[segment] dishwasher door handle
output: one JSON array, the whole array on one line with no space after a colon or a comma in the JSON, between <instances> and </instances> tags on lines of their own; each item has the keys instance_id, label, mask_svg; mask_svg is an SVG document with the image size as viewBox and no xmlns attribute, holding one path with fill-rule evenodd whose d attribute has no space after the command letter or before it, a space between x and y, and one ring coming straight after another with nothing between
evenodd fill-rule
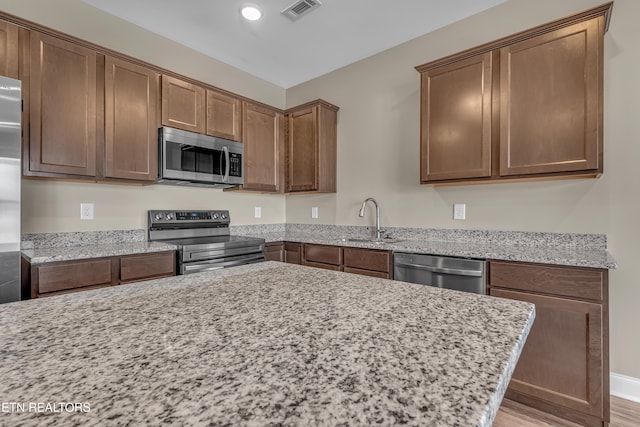
<instances>
[{"instance_id":1,"label":"dishwasher door handle","mask_svg":"<svg viewBox=\"0 0 640 427\"><path fill-rule=\"evenodd\" d=\"M435 267L423 265L399 262L395 262L395 266L404 267L432 272L437 273L454 275L465 276L478 277L482 277L483 273L481 270L474 270L456 269L439 267Z\"/></svg>"}]
</instances>

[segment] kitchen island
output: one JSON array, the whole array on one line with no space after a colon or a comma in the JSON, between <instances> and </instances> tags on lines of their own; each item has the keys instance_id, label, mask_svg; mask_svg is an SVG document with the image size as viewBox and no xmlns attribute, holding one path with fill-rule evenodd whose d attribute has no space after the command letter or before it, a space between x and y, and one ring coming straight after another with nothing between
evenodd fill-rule
<instances>
[{"instance_id":1,"label":"kitchen island","mask_svg":"<svg viewBox=\"0 0 640 427\"><path fill-rule=\"evenodd\" d=\"M491 426L535 316L532 304L417 285L273 262L252 265L28 301L0 306L0 425L122 425L126 424L229 425L388 425L399 424L439 426Z\"/></svg>"}]
</instances>

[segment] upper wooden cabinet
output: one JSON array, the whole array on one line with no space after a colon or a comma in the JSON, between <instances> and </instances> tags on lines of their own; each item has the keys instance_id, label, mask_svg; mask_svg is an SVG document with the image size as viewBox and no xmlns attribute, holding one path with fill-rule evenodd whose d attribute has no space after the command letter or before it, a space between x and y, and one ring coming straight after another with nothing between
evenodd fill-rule
<instances>
[{"instance_id":1,"label":"upper wooden cabinet","mask_svg":"<svg viewBox=\"0 0 640 427\"><path fill-rule=\"evenodd\" d=\"M287 115L287 192L336 192L337 124L337 115L338 107L321 100L317 100L288 110Z\"/></svg>"},{"instance_id":2,"label":"upper wooden cabinet","mask_svg":"<svg viewBox=\"0 0 640 427\"><path fill-rule=\"evenodd\" d=\"M218 91L206 90L206 134L213 136L238 141L242 141L242 101L238 98L226 94Z\"/></svg>"},{"instance_id":3,"label":"upper wooden cabinet","mask_svg":"<svg viewBox=\"0 0 640 427\"><path fill-rule=\"evenodd\" d=\"M611 3L580 14L544 25L449 57L416 67L421 74L421 183L543 178L557 176L599 176L603 170L602 94L603 82L603 39Z\"/></svg>"},{"instance_id":4,"label":"upper wooden cabinet","mask_svg":"<svg viewBox=\"0 0 640 427\"><path fill-rule=\"evenodd\" d=\"M29 105L30 128L29 157L27 176L32 172L50 173L90 177L96 177L96 135L97 131L96 116L96 51L33 31L30 36L30 76L28 81L30 94Z\"/></svg>"},{"instance_id":5,"label":"upper wooden cabinet","mask_svg":"<svg viewBox=\"0 0 640 427\"><path fill-rule=\"evenodd\" d=\"M521 175L541 173L595 170L602 171L601 151L602 141L602 124L601 113L603 17L586 21L527 40L500 49L501 62L500 83L501 90L500 113L500 175Z\"/></svg>"},{"instance_id":6,"label":"upper wooden cabinet","mask_svg":"<svg viewBox=\"0 0 640 427\"><path fill-rule=\"evenodd\" d=\"M421 116L421 181L487 177L491 176L491 110L492 88L492 53L489 52L440 67L428 70L422 73L421 92L422 105Z\"/></svg>"},{"instance_id":7,"label":"upper wooden cabinet","mask_svg":"<svg viewBox=\"0 0 640 427\"><path fill-rule=\"evenodd\" d=\"M158 127L166 126L241 142L244 146L244 190L275 193L316 191L336 192L336 124L338 107L319 100L293 108L285 120L285 112L173 73L115 52L1 13L0 18L11 22L0 21L0 74L21 78L23 99L23 176L45 178L149 184L156 182L158 162ZM286 125L291 129L287 138Z\"/></svg>"},{"instance_id":8,"label":"upper wooden cabinet","mask_svg":"<svg viewBox=\"0 0 640 427\"><path fill-rule=\"evenodd\" d=\"M158 98L159 75L153 71L141 66L107 56L105 60L105 112L104 177L144 181L153 181L157 180Z\"/></svg>"},{"instance_id":9,"label":"upper wooden cabinet","mask_svg":"<svg viewBox=\"0 0 640 427\"><path fill-rule=\"evenodd\" d=\"M6 22L0 21L0 75L17 79L19 76L19 50L18 35L19 31L17 26L11 24Z\"/></svg>"},{"instance_id":10,"label":"upper wooden cabinet","mask_svg":"<svg viewBox=\"0 0 640 427\"><path fill-rule=\"evenodd\" d=\"M205 88L196 85L167 75L162 75L162 125L180 129L204 134L206 129L205 123L206 119L205 111L206 97Z\"/></svg>"},{"instance_id":11,"label":"upper wooden cabinet","mask_svg":"<svg viewBox=\"0 0 640 427\"><path fill-rule=\"evenodd\" d=\"M162 125L203 134L238 141L242 141L242 99L220 91L210 89L169 76L162 75Z\"/></svg>"},{"instance_id":12,"label":"upper wooden cabinet","mask_svg":"<svg viewBox=\"0 0 640 427\"><path fill-rule=\"evenodd\" d=\"M243 102L242 115L242 130L244 149L244 182L243 189L255 191L274 192L282 192L283 184L284 144L284 118L283 114L274 109L270 109L247 102Z\"/></svg>"}]
</instances>

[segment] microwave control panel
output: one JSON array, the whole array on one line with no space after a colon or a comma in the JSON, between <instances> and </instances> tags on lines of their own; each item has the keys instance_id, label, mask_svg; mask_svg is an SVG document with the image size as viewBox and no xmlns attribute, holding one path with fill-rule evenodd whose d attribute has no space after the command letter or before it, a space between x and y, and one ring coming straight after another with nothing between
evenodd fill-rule
<instances>
[{"instance_id":1,"label":"microwave control panel","mask_svg":"<svg viewBox=\"0 0 640 427\"><path fill-rule=\"evenodd\" d=\"M229 171L230 169L229 176L240 177L242 176L242 155L237 153L229 153L230 166Z\"/></svg>"}]
</instances>

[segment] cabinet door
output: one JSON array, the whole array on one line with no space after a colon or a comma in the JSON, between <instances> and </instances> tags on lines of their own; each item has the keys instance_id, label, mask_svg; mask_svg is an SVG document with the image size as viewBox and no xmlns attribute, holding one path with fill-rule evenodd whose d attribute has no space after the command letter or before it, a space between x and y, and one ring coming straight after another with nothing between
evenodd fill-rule
<instances>
[{"instance_id":1,"label":"cabinet door","mask_svg":"<svg viewBox=\"0 0 640 427\"><path fill-rule=\"evenodd\" d=\"M491 288L489 295L534 303L536 307L536 318L508 387L512 390L599 417L603 417L603 316L602 305L593 303L507 290Z\"/></svg>"},{"instance_id":2,"label":"cabinet door","mask_svg":"<svg viewBox=\"0 0 640 427\"><path fill-rule=\"evenodd\" d=\"M288 114L288 143L287 157L288 169L287 192L308 191L314 191L318 190L318 158L319 154L318 133L318 107L313 107Z\"/></svg>"},{"instance_id":3,"label":"cabinet door","mask_svg":"<svg viewBox=\"0 0 640 427\"><path fill-rule=\"evenodd\" d=\"M285 258L285 254L284 243L279 242L277 243L267 243L265 246L265 261L275 261L284 262Z\"/></svg>"},{"instance_id":4,"label":"cabinet door","mask_svg":"<svg viewBox=\"0 0 640 427\"><path fill-rule=\"evenodd\" d=\"M303 265L310 265L314 263L328 264L340 267L342 266L343 254L342 248L338 246L314 244L304 244L304 252Z\"/></svg>"},{"instance_id":5,"label":"cabinet door","mask_svg":"<svg viewBox=\"0 0 640 427\"><path fill-rule=\"evenodd\" d=\"M105 61L105 155L105 177L147 181L155 181L157 177L157 153L158 127L157 116L158 94L158 74L146 68L106 56Z\"/></svg>"},{"instance_id":6,"label":"cabinet door","mask_svg":"<svg viewBox=\"0 0 640 427\"><path fill-rule=\"evenodd\" d=\"M492 54L489 52L481 55L422 72L421 97L421 182L469 178L489 177L491 173L491 156Z\"/></svg>"},{"instance_id":7,"label":"cabinet door","mask_svg":"<svg viewBox=\"0 0 640 427\"><path fill-rule=\"evenodd\" d=\"M136 281L153 279L163 277L174 276L176 272L176 255L175 251L170 251L166 252L123 256L120 260L120 279L121 283L128 283Z\"/></svg>"},{"instance_id":8,"label":"cabinet door","mask_svg":"<svg viewBox=\"0 0 640 427\"><path fill-rule=\"evenodd\" d=\"M29 167L30 171L86 176L96 176L96 51L32 31L30 55L31 66L30 81L30 135L29 148L30 156Z\"/></svg>"},{"instance_id":9,"label":"cabinet door","mask_svg":"<svg viewBox=\"0 0 640 427\"><path fill-rule=\"evenodd\" d=\"M344 266L353 269L376 271L384 273L390 273L392 261L391 251L344 247L343 251L344 255Z\"/></svg>"},{"instance_id":10,"label":"cabinet door","mask_svg":"<svg viewBox=\"0 0 640 427\"><path fill-rule=\"evenodd\" d=\"M81 288L112 286L117 283L117 258L102 258L88 260L60 262L55 263L32 266L32 297L40 296L51 293L58 292L64 292Z\"/></svg>"},{"instance_id":11,"label":"cabinet door","mask_svg":"<svg viewBox=\"0 0 640 427\"><path fill-rule=\"evenodd\" d=\"M601 155L602 144L601 107L602 45L603 17L561 29L502 48L500 54L501 69L500 76L501 97L500 116L500 176L592 170L602 170Z\"/></svg>"},{"instance_id":12,"label":"cabinet door","mask_svg":"<svg viewBox=\"0 0 640 427\"><path fill-rule=\"evenodd\" d=\"M205 133L205 89L196 85L168 76L162 75L162 125L203 134Z\"/></svg>"},{"instance_id":13,"label":"cabinet door","mask_svg":"<svg viewBox=\"0 0 640 427\"><path fill-rule=\"evenodd\" d=\"M18 53L19 49L18 40L18 27L6 22L0 21L0 75L17 79L19 78L18 71L19 57Z\"/></svg>"},{"instance_id":14,"label":"cabinet door","mask_svg":"<svg viewBox=\"0 0 640 427\"><path fill-rule=\"evenodd\" d=\"M283 150L283 115L274 110L244 102L243 109L242 131L244 148L244 182L243 189L270 192L281 192L282 184L281 167L284 155Z\"/></svg>"},{"instance_id":15,"label":"cabinet door","mask_svg":"<svg viewBox=\"0 0 640 427\"><path fill-rule=\"evenodd\" d=\"M241 112L242 103L240 99L234 97L217 91L206 90L206 133L209 135L237 141L241 141L241 128L242 110Z\"/></svg>"},{"instance_id":16,"label":"cabinet door","mask_svg":"<svg viewBox=\"0 0 640 427\"><path fill-rule=\"evenodd\" d=\"M285 250L285 263L297 264L301 264L302 260L302 244L300 243L289 242L285 242L284 250Z\"/></svg>"}]
</instances>

